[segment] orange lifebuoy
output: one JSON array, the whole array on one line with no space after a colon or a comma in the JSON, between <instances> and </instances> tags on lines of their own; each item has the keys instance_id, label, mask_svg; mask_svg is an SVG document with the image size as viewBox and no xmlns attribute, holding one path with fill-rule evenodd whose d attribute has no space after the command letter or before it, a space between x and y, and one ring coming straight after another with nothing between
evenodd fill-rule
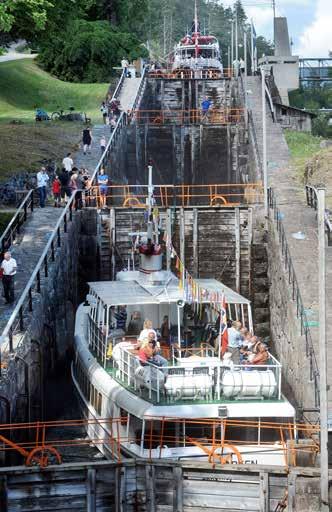
<instances>
[{"instance_id":1,"label":"orange lifebuoy","mask_svg":"<svg viewBox=\"0 0 332 512\"><path fill-rule=\"evenodd\" d=\"M218 206L218 204L215 204L220 200L225 205L229 204L228 203L227 200L222 196L217 194L213 196L212 195L210 202L210 206Z\"/></svg>"}]
</instances>

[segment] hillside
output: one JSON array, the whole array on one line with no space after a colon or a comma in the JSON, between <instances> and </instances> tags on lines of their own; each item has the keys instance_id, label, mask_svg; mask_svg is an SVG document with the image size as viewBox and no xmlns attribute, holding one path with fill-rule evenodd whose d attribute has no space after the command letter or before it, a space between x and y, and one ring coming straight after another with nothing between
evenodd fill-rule
<instances>
[{"instance_id":1,"label":"hillside","mask_svg":"<svg viewBox=\"0 0 332 512\"><path fill-rule=\"evenodd\" d=\"M50 112L57 110L59 106L65 110L72 105L78 111L84 111L94 120L100 120L99 104L105 97L110 84L80 84L64 82L53 77L39 68L33 60L25 59L17 61L5 62L0 64L0 122L7 122L12 120L33 121L36 105Z\"/></svg>"},{"instance_id":2,"label":"hillside","mask_svg":"<svg viewBox=\"0 0 332 512\"><path fill-rule=\"evenodd\" d=\"M285 133L291 154L291 162L295 172L296 178L302 184L308 184L312 185L323 184L326 186L326 202L328 208L332 208L332 147L320 148L322 138L306 133L296 132L286 130Z\"/></svg>"},{"instance_id":3,"label":"hillside","mask_svg":"<svg viewBox=\"0 0 332 512\"><path fill-rule=\"evenodd\" d=\"M43 108L50 113L60 107L67 110L71 105L78 111L84 111L95 122L101 122L99 106L101 101L105 98L109 84L76 84L63 82L53 77L39 68L35 62L29 59L0 63L0 181L4 181L11 175L21 171L35 170L44 159L61 161L64 155L70 150L74 150L80 138L83 123L63 122L46 122L34 123L35 105ZM24 124L12 124L12 121L18 121Z\"/></svg>"}]
</instances>

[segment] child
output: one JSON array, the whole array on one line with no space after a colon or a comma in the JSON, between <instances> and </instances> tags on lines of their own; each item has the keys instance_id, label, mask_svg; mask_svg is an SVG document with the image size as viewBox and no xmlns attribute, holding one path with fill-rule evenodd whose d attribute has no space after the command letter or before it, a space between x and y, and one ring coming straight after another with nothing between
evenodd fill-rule
<instances>
[{"instance_id":1,"label":"child","mask_svg":"<svg viewBox=\"0 0 332 512\"><path fill-rule=\"evenodd\" d=\"M58 176L56 176L54 180L52 185L52 189L54 200L55 202L54 207L60 207L61 203L61 183Z\"/></svg>"},{"instance_id":2,"label":"child","mask_svg":"<svg viewBox=\"0 0 332 512\"><path fill-rule=\"evenodd\" d=\"M106 140L105 136L102 136L100 140L100 145L101 153L102 155L105 151L106 147Z\"/></svg>"}]
</instances>

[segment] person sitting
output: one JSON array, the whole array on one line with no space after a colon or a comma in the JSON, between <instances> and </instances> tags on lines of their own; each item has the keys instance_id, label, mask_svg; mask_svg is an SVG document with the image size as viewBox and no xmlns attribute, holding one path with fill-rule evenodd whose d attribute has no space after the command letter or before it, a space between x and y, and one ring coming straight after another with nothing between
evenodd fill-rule
<instances>
[{"instance_id":1,"label":"person sitting","mask_svg":"<svg viewBox=\"0 0 332 512\"><path fill-rule=\"evenodd\" d=\"M141 318L141 314L140 311L134 311L131 316L130 322L129 322L127 330L127 334L131 336L138 336L142 330L143 328L143 322Z\"/></svg>"},{"instance_id":2,"label":"person sitting","mask_svg":"<svg viewBox=\"0 0 332 512\"><path fill-rule=\"evenodd\" d=\"M247 359L249 360L244 364L255 365L265 365L269 358L269 354L266 347L262 342L257 336L252 336L248 344Z\"/></svg>"},{"instance_id":3,"label":"person sitting","mask_svg":"<svg viewBox=\"0 0 332 512\"><path fill-rule=\"evenodd\" d=\"M142 342L138 352L138 357L140 361L143 366L147 364L152 362L153 352L153 342L150 342L147 338L142 341Z\"/></svg>"},{"instance_id":4,"label":"person sitting","mask_svg":"<svg viewBox=\"0 0 332 512\"><path fill-rule=\"evenodd\" d=\"M164 357L160 355L160 345L156 338L154 330L150 330L148 334L148 344L152 347L153 351L152 359L151 362L156 365L158 366L162 366L163 367L168 365L167 361Z\"/></svg>"},{"instance_id":5,"label":"person sitting","mask_svg":"<svg viewBox=\"0 0 332 512\"><path fill-rule=\"evenodd\" d=\"M156 339L157 336L156 331L153 329L153 325L151 320L147 319L145 319L143 324L143 328L140 333L138 339L138 341L142 342L146 339L147 339L149 331L151 331L151 329L154 333Z\"/></svg>"}]
</instances>

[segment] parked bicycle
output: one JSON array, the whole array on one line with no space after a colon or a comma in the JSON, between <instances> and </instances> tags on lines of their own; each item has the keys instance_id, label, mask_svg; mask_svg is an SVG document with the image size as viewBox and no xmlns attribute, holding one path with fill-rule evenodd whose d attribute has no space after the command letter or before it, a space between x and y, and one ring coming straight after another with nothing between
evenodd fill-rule
<instances>
[{"instance_id":1,"label":"parked bicycle","mask_svg":"<svg viewBox=\"0 0 332 512\"><path fill-rule=\"evenodd\" d=\"M77 121L82 122L88 125L91 121L91 119L87 117L86 113L84 112L79 112L75 111L75 107L70 107L68 108L68 112L58 107L59 110L55 111L51 114L51 120L56 121Z\"/></svg>"}]
</instances>

